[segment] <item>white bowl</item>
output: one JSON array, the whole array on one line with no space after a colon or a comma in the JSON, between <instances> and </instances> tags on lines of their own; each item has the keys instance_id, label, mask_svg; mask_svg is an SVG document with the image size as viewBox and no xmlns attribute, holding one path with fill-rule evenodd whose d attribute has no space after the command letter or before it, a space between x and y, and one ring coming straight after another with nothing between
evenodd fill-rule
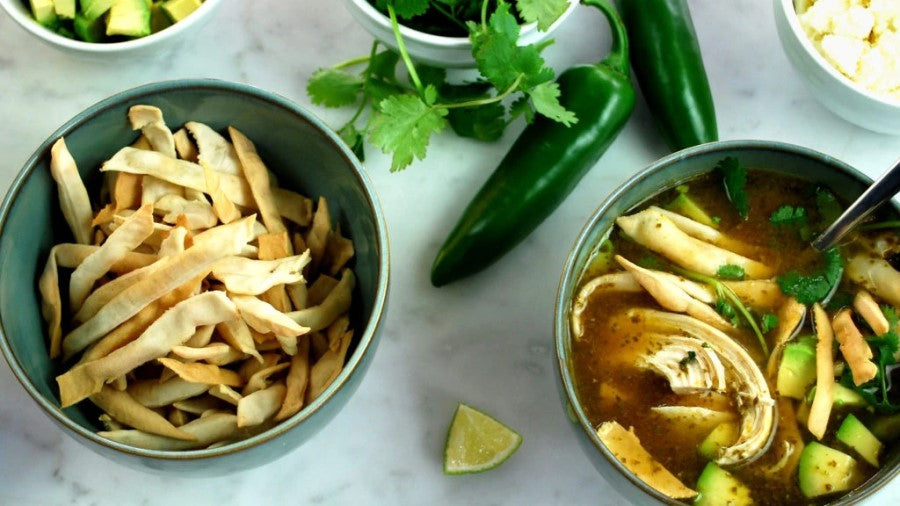
<instances>
[{"instance_id":1,"label":"white bowl","mask_svg":"<svg viewBox=\"0 0 900 506\"><path fill-rule=\"evenodd\" d=\"M877 132L900 135L900 101L872 93L839 72L819 53L800 25L793 0L773 0L777 32L786 54L815 98L834 113L848 121L867 129Z\"/></svg>"},{"instance_id":2,"label":"white bowl","mask_svg":"<svg viewBox=\"0 0 900 506\"><path fill-rule=\"evenodd\" d=\"M0 5L16 23L45 43L64 52L100 59L108 59L121 56L135 56L157 52L172 45L186 34L198 28L209 19L215 8L221 4L223 0L205 0L199 8L184 19L160 31L147 36L126 41L106 43L91 43L62 36L36 22L31 13L27 0L0 0Z\"/></svg>"},{"instance_id":3,"label":"white bowl","mask_svg":"<svg viewBox=\"0 0 900 506\"><path fill-rule=\"evenodd\" d=\"M467 37L455 37L439 36L411 29L401 25L400 29L407 51L413 60L435 66L449 68L474 68L476 65L471 53L471 43ZM374 37L392 49L398 50L390 19L379 11L366 0L345 0L345 5L359 24ZM520 34L519 44L524 45L536 43L546 40L549 36L571 13L578 4L578 0L568 0L569 6L556 22L545 31L538 31L535 23L523 25Z\"/></svg>"}]
</instances>

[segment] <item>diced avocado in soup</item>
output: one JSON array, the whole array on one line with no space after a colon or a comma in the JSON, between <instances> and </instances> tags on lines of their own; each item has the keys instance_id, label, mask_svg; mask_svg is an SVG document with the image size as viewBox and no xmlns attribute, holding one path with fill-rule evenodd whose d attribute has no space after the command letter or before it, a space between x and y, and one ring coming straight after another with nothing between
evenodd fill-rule
<instances>
[{"instance_id":1,"label":"diced avocado in soup","mask_svg":"<svg viewBox=\"0 0 900 506\"><path fill-rule=\"evenodd\" d=\"M866 380L874 365L880 372L894 364L892 344L896 344L898 300L891 288L900 275L886 260L900 253L897 229L883 228L854 232L838 248L823 255L809 247L809 236L823 230L839 202L830 190L798 179L752 168L747 171L744 199L737 208L723 187L723 175L717 170L667 191L620 218L602 244L603 262L592 262L582 275L572 315L574 373L580 401L590 421L596 426L613 421L634 432L644 450L683 483L697 491L699 504L724 504L750 500L755 504L821 504L844 494L871 476L898 451L893 442L900 427L898 391L885 391L875 379ZM829 323L847 304L860 339L848 338L847 329L830 329L834 347L816 346L823 337L804 314L820 301ZM892 331L880 335L872 329L883 327L851 306L858 292L873 297ZM596 385L628 385L629 394L609 403L597 395ZM667 415L674 410L731 416L732 420L722 423ZM811 425L825 423L820 440L810 433ZM820 390L831 396L826 403L813 401ZM870 263L880 270L877 278L866 274ZM775 403L792 413L779 417ZM836 284L839 295L825 301ZM874 220L897 220L883 214ZM819 353L830 355L819 365Z\"/></svg>"}]
</instances>

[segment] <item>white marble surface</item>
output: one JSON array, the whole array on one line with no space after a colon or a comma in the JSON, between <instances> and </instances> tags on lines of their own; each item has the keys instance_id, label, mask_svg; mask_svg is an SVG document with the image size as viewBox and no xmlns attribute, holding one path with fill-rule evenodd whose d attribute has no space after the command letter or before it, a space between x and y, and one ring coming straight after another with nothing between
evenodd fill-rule
<instances>
[{"instance_id":1,"label":"white marble surface","mask_svg":"<svg viewBox=\"0 0 900 506\"><path fill-rule=\"evenodd\" d=\"M433 141L428 158L402 173L388 174L388 159L370 149L366 165L382 200L390 230L394 276L389 311L375 359L361 387L336 419L304 446L269 465L218 479L184 479L150 474L112 464L64 436L28 398L3 362L0 374L0 504L156 504L164 498L171 504L445 504L617 504L623 501L592 468L576 441L558 399L551 329L554 296L565 255L586 218L603 197L630 174L666 153L641 103L623 133L563 205L531 237L491 269L468 280L435 290L428 281L430 264L439 245L463 206L508 148L521 126L512 129L498 144L486 145L442 135ZM22 164L52 131L85 107L114 93L143 83L174 78L209 77L251 83L309 106L304 90L307 77L318 67L368 52L370 40L338 2L303 0L227 1L201 31L175 51L150 61L106 62L80 61L41 44L0 13L0 192L5 193ZM773 139L800 144L832 155L875 177L900 154L900 138L864 131L832 115L809 95L783 54L774 28L770 2L756 0L690 1L715 98L721 139ZM440 462L446 428L458 400L483 407L524 434L524 444L509 462L487 474L462 477L443 477ZM607 26L598 13L581 7L562 28L548 54L555 68L602 58L608 45ZM898 504L900 485L896 480L868 503ZM335 126L347 113L313 109Z\"/></svg>"}]
</instances>

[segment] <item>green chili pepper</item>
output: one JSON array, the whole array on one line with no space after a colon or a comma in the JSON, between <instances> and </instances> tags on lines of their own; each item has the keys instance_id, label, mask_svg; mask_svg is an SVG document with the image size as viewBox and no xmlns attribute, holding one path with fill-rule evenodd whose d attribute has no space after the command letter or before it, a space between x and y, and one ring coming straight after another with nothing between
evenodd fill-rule
<instances>
[{"instance_id":1,"label":"green chili pepper","mask_svg":"<svg viewBox=\"0 0 900 506\"><path fill-rule=\"evenodd\" d=\"M689 9L685 0L617 0L631 43L631 62L643 95L665 141L671 150L675 151L695 145L718 140L717 126L714 105Z\"/></svg>"},{"instance_id":2,"label":"green chili pepper","mask_svg":"<svg viewBox=\"0 0 900 506\"><path fill-rule=\"evenodd\" d=\"M609 21L612 33L612 47L609 55L599 64L575 66L562 73L557 80L561 92L560 101L565 108L576 113L578 122L568 127L540 116L528 125L467 208L440 250L432 267L431 282L437 287L482 270L498 259L533 231L565 198L605 151L626 123L634 107L635 93L630 81L628 57L628 40L624 25L609 0L582 0L583 4L599 8Z\"/></svg>"}]
</instances>

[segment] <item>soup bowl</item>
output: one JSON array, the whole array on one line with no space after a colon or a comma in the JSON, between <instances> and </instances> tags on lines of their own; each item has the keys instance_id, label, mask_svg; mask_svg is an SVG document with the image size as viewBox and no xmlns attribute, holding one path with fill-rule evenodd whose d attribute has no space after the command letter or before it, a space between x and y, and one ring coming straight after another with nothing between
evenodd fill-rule
<instances>
[{"instance_id":1,"label":"soup bowl","mask_svg":"<svg viewBox=\"0 0 900 506\"><path fill-rule=\"evenodd\" d=\"M347 146L318 119L286 98L246 85L213 80L184 80L150 84L117 94L92 106L61 126L33 154L14 181L0 208L0 350L18 381L37 405L65 434L96 453L132 467L191 475L219 475L258 466L283 455L313 436L341 410L364 377L375 351L387 300L389 267L388 244L384 217L372 185L363 168ZM233 125L254 142L259 155L281 186L313 198L326 197L332 220L354 244L355 256L350 263L357 277L349 316L354 333L342 370L322 393L294 414L261 433L214 448L182 451L147 450L112 441L95 434L101 429L96 412L86 401L61 410L55 377L60 371L48 353L47 334L41 314L41 300L36 284L52 245L73 240L59 207L56 186L49 171L50 147L58 138L64 137L90 195L95 195L102 182L99 165L137 138L126 117L129 107L140 103L161 108L168 125L179 126L188 121L200 121L219 131Z\"/></svg>"},{"instance_id":2,"label":"soup bowl","mask_svg":"<svg viewBox=\"0 0 900 506\"><path fill-rule=\"evenodd\" d=\"M589 459L610 485L635 504L661 503L668 504L684 504L653 489L620 463L598 436L596 430L586 413L585 400L580 397L574 370L574 349L569 317L581 277L598 245L610 234L617 217L628 213L654 197L695 177L711 172L721 159L734 156L746 167L759 168L823 185L831 189L841 200L852 201L868 187L872 180L849 166L827 155L797 146L767 141L722 141L686 149L656 161L636 174L609 195L592 214L578 236L565 263L556 300L554 320L554 333L561 399L572 426ZM886 486L900 471L900 449L895 443L893 449L883 457L883 464L876 474L851 492L834 500L832 504L852 504L870 496ZM891 205L894 215L900 214L900 207L895 200Z\"/></svg>"}]
</instances>

